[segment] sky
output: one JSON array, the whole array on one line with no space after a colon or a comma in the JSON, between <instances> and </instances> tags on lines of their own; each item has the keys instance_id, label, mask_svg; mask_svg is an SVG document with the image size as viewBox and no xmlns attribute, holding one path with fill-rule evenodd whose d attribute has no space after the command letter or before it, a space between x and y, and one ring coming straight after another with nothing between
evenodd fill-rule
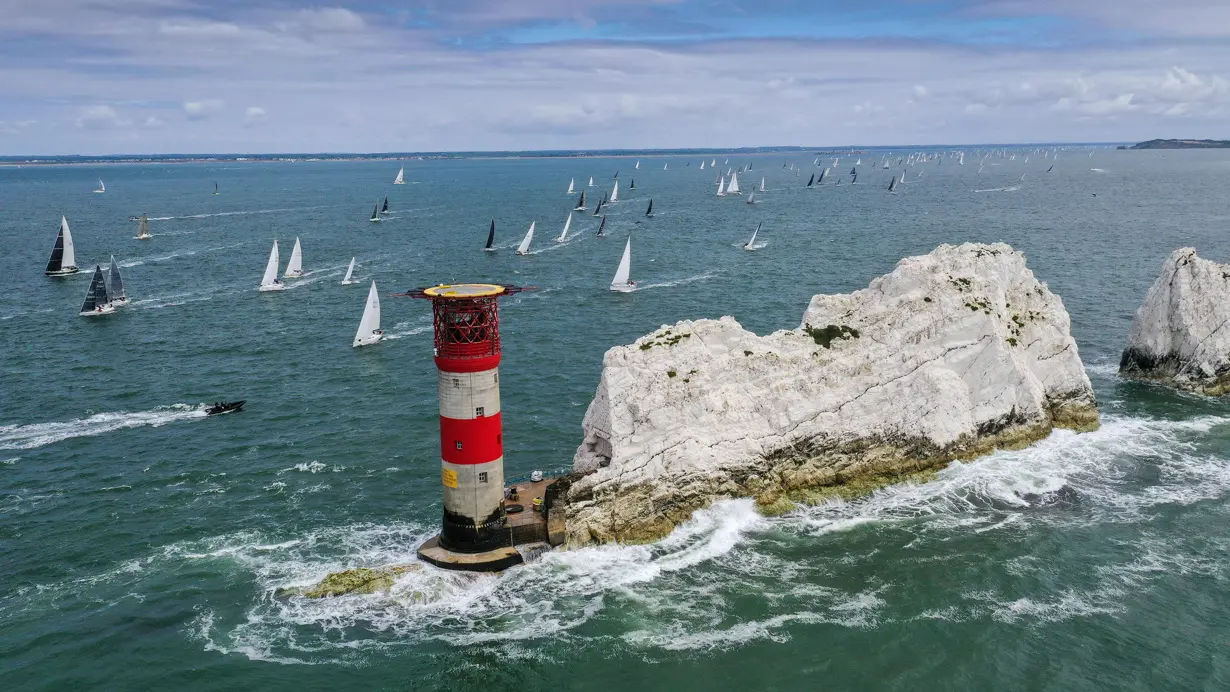
<instances>
[{"instance_id":1,"label":"sky","mask_svg":"<svg viewBox=\"0 0 1230 692\"><path fill-rule=\"evenodd\" d=\"M0 155L58 154L344 152L875 145L1138 141L1158 137L1230 138L1230 0L803 0L323 0L319 4L297 0L0 0Z\"/></svg>"}]
</instances>

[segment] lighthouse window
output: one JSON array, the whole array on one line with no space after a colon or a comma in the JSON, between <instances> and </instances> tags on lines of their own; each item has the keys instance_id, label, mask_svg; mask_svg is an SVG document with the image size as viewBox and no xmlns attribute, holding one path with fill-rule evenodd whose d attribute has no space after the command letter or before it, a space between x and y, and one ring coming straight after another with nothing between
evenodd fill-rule
<instances>
[{"instance_id":1,"label":"lighthouse window","mask_svg":"<svg viewBox=\"0 0 1230 692\"><path fill-rule=\"evenodd\" d=\"M479 472L478 477L478 481L481 483L488 483L488 472Z\"/></svg>"},{"instance_id":2,"label":"lighthouse window","mask_svg":"<svg viewBox=\"0 0 1230 692\"><path fill-rule=\"evenodd\" d=\"M478 417L482 417L485 415L484 412L484 407L476 407L475 410L475 416Z\"/></svg>"},{"instance_id":3,"label":"lighthouse window","mask_svg":"<svg viewBox=\"0 0 1230 692\"><path fill-rule=\"evenodd\" d=\"M454 442L457 450L461 450L463 449L463 445L462 441L458 440Z\"/></svg>"},{"instance_id":4,"label":"lighthouse window","mask_svg":"<svg viewBox=\"0 0 1230 692\"><path fill-rule=\"evenodd\" d=\"M498 384L498 374L497 372L494 376L494 383L497 384Z\"/></svg>"},{"instance_id":5,"label":"lighthouse window","mask_svg":"<svg viewBox=\"0 0 1230 692\"><path fill-rule=\"evenodd\" d=\"M459 388L459 379L457 378L452 378L452 384L454 388Z\"/></svg>"}]
</instances>

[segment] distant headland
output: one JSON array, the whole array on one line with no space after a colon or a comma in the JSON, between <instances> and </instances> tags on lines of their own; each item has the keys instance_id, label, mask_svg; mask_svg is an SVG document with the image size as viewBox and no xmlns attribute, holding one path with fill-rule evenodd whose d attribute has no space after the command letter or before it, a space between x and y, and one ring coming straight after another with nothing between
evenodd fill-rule
<instances>
[{"instance_id":1,"label":"distant headland","mask_svg":"<svg viewBox=\"0 0 1230 692\"><path fill-rule=\"evenodd\" d=\"M1136 144L1130 148L1137 150L1146 149L1198 149L1221 148L1230 148L1230 140L1190 139L1154 139Z\"/></svg>"}]
</instances>

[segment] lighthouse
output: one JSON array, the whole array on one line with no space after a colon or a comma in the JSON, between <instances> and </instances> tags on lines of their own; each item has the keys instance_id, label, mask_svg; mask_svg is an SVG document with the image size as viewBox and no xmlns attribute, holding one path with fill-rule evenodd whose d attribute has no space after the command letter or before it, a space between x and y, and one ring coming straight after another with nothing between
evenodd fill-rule
<instances>
[{"instance_id":1,"label":"lighthouse","mask_svg":"<svg viewBox=\"0 0 1230 692\"><path fill-rule=\"evenodd\" d=\"M523 506L506 507L500 390L499 384L501 353L498 306L499 299L524 290L519 287L495 284L452 284L410 291L405 295L432 301L434 332L434 360L438 375L441 476L443 514L440 534L419 548L420 558L449 569L498 570L524 561L517 547L519 535L530 540L545 536L546 515L518 517L510 527L506 512L521 511Z\"/></svg>"}]
</instances>

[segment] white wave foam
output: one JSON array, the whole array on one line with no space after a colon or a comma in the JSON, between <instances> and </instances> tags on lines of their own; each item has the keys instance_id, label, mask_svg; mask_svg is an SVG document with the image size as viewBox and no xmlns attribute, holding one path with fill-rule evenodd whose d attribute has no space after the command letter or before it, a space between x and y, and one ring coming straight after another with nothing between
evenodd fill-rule
<instances>
[{"instance_id":1,"label":"white wave foam","mask_svg":"<svg viewBox=\"0 0 1230 692\"><path fill-rule=\"evenodd\" d=\"M33 449L71 438L94 436L126 428L147 426L158 427L174 422L205 417L204 407L184 404L176 404L140 412L111 412L95 414L85 418L75 420L21 425L0 426L0 449Z\"/></svg>"}]
</instances>

